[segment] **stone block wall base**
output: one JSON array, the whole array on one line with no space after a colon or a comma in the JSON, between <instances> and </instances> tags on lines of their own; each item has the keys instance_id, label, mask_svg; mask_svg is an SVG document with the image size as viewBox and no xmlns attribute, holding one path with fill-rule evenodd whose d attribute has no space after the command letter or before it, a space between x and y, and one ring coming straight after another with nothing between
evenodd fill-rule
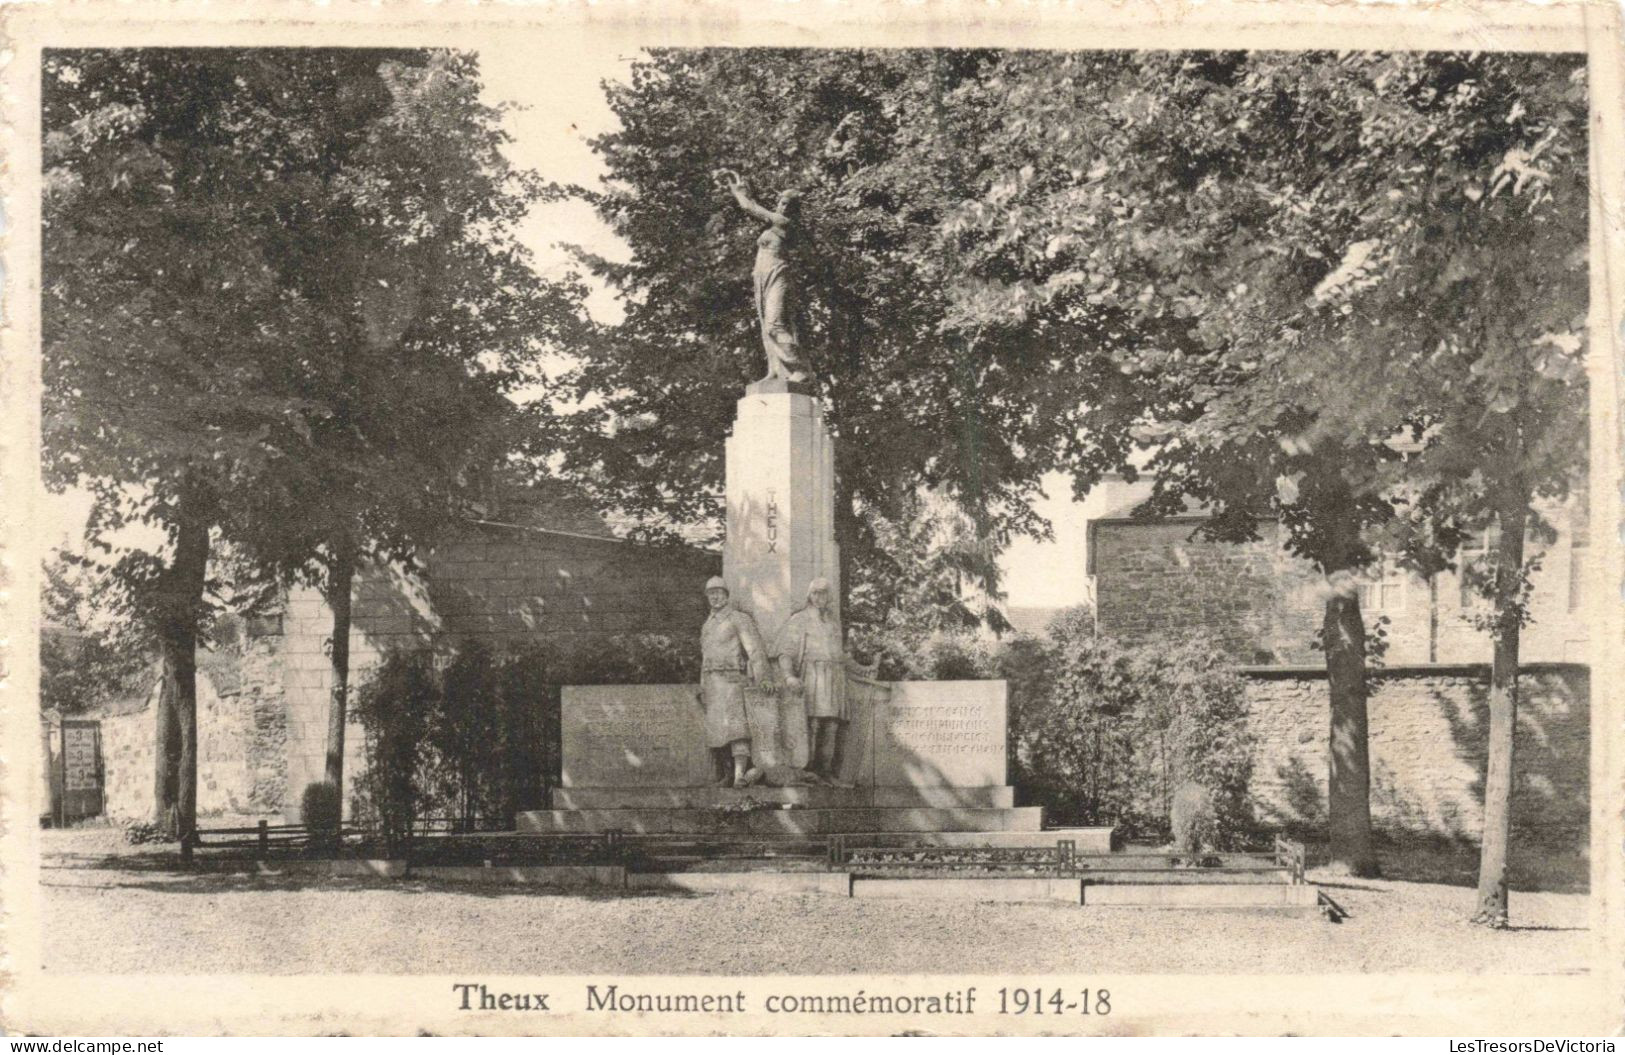
<instances>
[{"instance_id":1,"label":"stone block wall base","mask_svg":"<svg viewBox=\"0 0 1625 1055\"><path fill-rule=\"evenodd\" d=\"M742 872L671 872L627 873L626 882L628 889L701 893L717 893L742 891L781 894L825 894L846 897L851 895L852 878L847 872L780 872L746 871Z\"/></svg>"},{"instance_id":2,"label":"stone block wall base","mask_svg":"<svg viewBox=\"0 0 1625 1055\"><path fill-rule=\"evenodd\" d=\"M608 832L712 835L721 838L743 835L826 835L856 833L934 833L952 831L980 833L1006 831L1039 832L1042 822L1042 809L1038 807L1013 808L911 808L769 809L730 814L719 810L668 808L548 810L520 813L515 826L522 833L545 834Z\"/></svg>"},{"instance_id":3,"label":"stone block wall base","mask_svg":"<svg viewBox=\"0 0 1625 1055\"><path fill-rule=\"evenodd\" d=\"M1318 911L1318 889L1310 884L1192 883L1164 884L1097 884L1087 883L1083 885L1082 902L1086 907L1218 909L1285 909Z\"/></svg>"},{"instance_id":4,"label":"stone block wall base","mask_svg":"<svg viewBox=\"0 0 1625 1055\"><path fill-rule=\"evenodd\" d=\"M1010 786L904 786L838 788L825 786L722 788L708 786L668 788L628 787L570 787L553 789L552 806L558 810L672 808L706 809L753 802L812 808L1013 808L1015 790Z\"/></svg>"}]
</instances>

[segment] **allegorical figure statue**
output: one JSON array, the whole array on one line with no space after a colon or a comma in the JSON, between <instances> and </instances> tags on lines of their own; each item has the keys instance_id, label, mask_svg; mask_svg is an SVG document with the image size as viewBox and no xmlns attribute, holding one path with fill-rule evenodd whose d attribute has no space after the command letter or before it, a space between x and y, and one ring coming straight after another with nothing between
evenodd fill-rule
<instances>
[{"instance_id":1,"label":"allegorical figure statue","mask_svg":"<svg viewBox=\"0 0 1625 1055\"><path fill-rule=\"evenodd\" d=\"M705 591L711 611L701 630L702 664L700 694L716 786L746 787L762 778L761 771L752 765L752 750L745 695L747 677L759 685L770 682L765 651L753 618L731 606L726 581L716 576L706 582Z\"/></svg>"},{"instance_id":2,"label":"allegorical figure statue","mask_svg":"<svg viewBox=\"0 0 1625 1055\"><path fill-rule=\"evenodd\" d=\"M808 380L809 376L801 345L802 280L795 267L800 238L800 193L787 189L779 195L774 209L767 209L751 198L741 177L732 170L718 171L718 178L746 212L770 225L757 239L757 253L753 272L756 306L768 368L768 377L800 382Z\"/></svg>"},{"instance_id":3,"label":"allegorical figure statue","mask_svg":"<svg viewBox=\"0 0 1625 1055\"><path fill-rule=\"evenodd\" d=\"M780 632L775 649L787 689L803 697L808 724L809 746L808 768L826 782L844 787L838 776L840 731L849 717L846 669L841 631L831 607L832 597L830 582L820 577L809 582L807 604L791 615Z\"/></svg>"}]
</instances>

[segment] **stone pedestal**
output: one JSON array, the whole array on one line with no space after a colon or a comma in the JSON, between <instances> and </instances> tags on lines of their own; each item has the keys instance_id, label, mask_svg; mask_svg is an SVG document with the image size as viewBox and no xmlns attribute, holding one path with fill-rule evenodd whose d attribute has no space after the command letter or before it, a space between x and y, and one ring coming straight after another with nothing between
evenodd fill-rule
<instances>
[{"instance_id":1,"label":"stone pedestal","mask_svg":"<svg viewBox=\"0 0 1625 1055\"><path fill-rule=\"evenodd\" d=\"M955 837L1033 839L1041 826L1041 809L1016 806L1006 772L1006 692L1004 682L885 683L847 671L847 711L833 768L841 787L808 783L808 726L804 701L780 688L749 687L744 691L753 765L761 771L761 783L741 789L713 787L703 710L695 685L573 686L563 689L561 725L563 773L549 810L529 810L518 819L521 831L545 833L597 831L715 834L723 820L756 835L797 836L867 833L873 838L948 839ZM833 444L817 400L801 386L769 378L748 387L726 445L726 534L722 570L734 606L754 618L771 658L788 617L806 604L809 582L827 578L837 606L841 595L835 534Z\"/></svg>"},{"instance_id":2,"label":"stone pedestal","mask_svg":"<svg viewBox=\"0 0 1625 1055\"><path fill-rule=\"evenodd\" d=\"M834 532L834 448L817 399L794 386L771 378L750 386L738 405L734 427L726 443L726 535L723 554L723 576L728 583L734 604L754 617L770 651L787 617L805 603L808 582L820 576L829 580L837 607L841 596L838 553Z\"/></svg>"},{"instance_id":3,"label":"stone pedestal","mask_svg":"<svg viewBox=\"0 0 1625 1055\"><path fill-rule=\"evenodd\" d=\"M886 683L858 699L848 731L841 775L852 787L760 785L740 790L711 787L702 714L693 685L566 686L562 700L562 786L553 792L551 810L528 811L521 819L522 831L558 832L618 829L631 832L703 832L716 825L719 807L751 800L777 807L751 823L763 832L826 834L846 832L1031 832L1040 828L1040 810L1016 807L1006 771L1006 684L1001 681Z\"/></svg>"}]
</instances>

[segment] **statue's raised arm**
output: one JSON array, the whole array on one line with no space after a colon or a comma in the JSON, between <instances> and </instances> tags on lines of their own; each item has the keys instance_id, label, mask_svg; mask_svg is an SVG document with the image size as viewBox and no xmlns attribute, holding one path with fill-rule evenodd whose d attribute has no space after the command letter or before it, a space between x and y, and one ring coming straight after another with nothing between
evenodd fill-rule
<instances>
[{"instance_id":1,"label":"statue's raised arm","mask_svg":"<svg viewBox=\"0 0 1625 1055\"><path fill-rule=\"evenodd\" d=\"M721 169L716 173L720 186L731 193L741 208L751 215L767 223L787 226L792 222L790 218L765 207L752 198L743 179L731 169Z\"/></svg>"},{"instance_id":2,"label":"statue's raised arm","mask_svg":"<svg viewBox=\"0 0 1625 1055\"><path fill-rule=\"evenodd\" d=\"M734 170L722 169L715 173L720 187L730 192L742 210L771 225L757 238L757 252L753 274L756 306L770 378L781 378L790 382L806 382L810 378L801 349L801 315L804 291L794 260L800 238L800 194L788 188L778 196L774 210L764 207L750 196L744 180Z\"/></svg>"}]
</instances>

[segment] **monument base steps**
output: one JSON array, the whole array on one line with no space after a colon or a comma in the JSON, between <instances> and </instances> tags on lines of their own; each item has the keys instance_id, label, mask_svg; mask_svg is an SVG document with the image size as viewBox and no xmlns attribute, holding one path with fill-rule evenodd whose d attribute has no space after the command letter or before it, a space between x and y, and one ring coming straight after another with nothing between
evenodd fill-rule
<instances>
[{"instance_id":1,"label":"monument base steps","mask_svg":"<svg viewBox=\"0 0 1625 1055\"><path fill-rule=\"evenodd\" d=\"M818 835L913 832L925 833L964 832L982 833L1008 831L1039 832L1043 823L1041 807L989 808L871 808L815 808L761 809L732 813L717 809L649 808L625 809L576 809L531 811L519 814L515 826L520 833L547 834L598 832L712 834L722 838L741 835Z\"/></svg>"},{"instance_id":2,"label":"monument base steps","mask_svg":"<svg viewBox=\"0 0 1625 1055\"><path fill-rule=\"evenodd\" d=\"M862 839L864 845L875 847L926 846L951 847L1055 847L1060 840L1072 840L1078 853L1110 853L1113 828L1108 827L1047 829L1032 831L972 832L880 832L865 834Z\"/></svg>"},{"instance_id":3,"label":"monument base steps","mask_svg":"<svg viewBox=\"0 0 1625 1055\"><path fill-rule=\"evenodd\" d=\"M741 789L710 787L563 787L552 790L551 803L555 810L678 808L683 809L708 809L745 804L750 802L827 809L864 808L949 808L1007 809L1014 807L1014 789L1010 786L922 786L905 785L841 788L826 786L760 787Z\"/></svg>"}]
</instances>

